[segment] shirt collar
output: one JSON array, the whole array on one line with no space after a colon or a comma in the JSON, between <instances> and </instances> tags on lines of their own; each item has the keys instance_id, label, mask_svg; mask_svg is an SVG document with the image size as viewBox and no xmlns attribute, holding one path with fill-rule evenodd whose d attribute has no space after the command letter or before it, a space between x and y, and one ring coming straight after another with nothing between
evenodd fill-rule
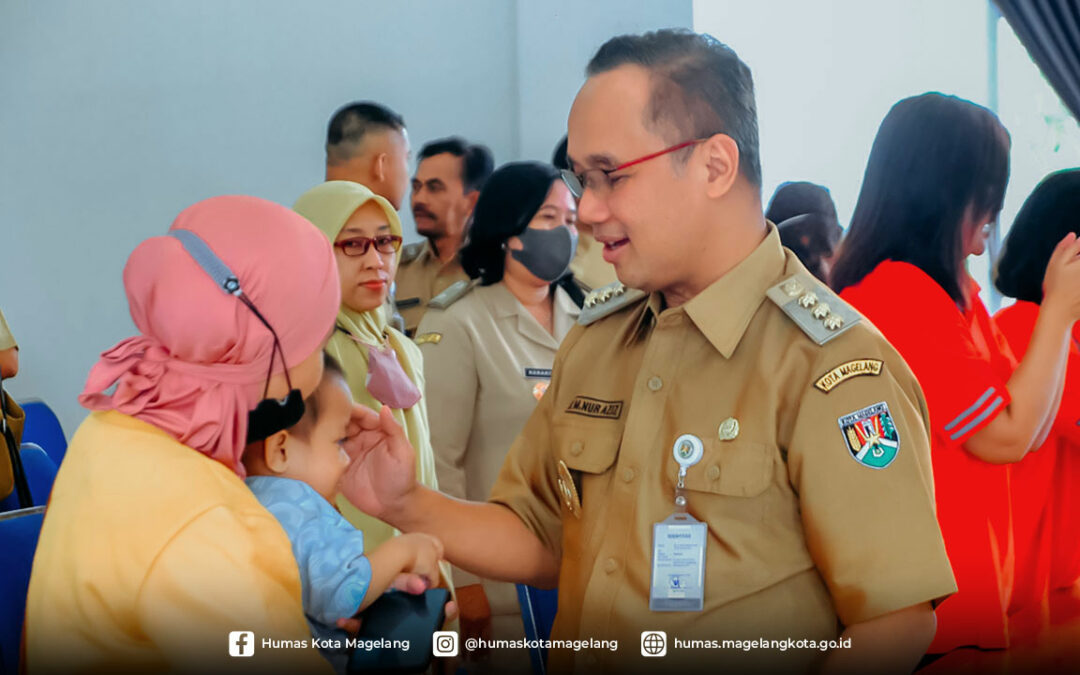
<instances>
[{"instance_id":1,"label":"shirt collar","mask_svg":"<svg viewBox=\"0 0 1080 675\"><path fill-rule=\"evenodd\" d=\"M680 307L665 311L684 311L711 344L726 358L731 357L760 305L765 300L767 291L783 273L786 261L777 228L769 222L767 236L745 259L703 291ZM653 321L660 315L663 302L660 293L651 293L641 321Z\"/></svg>"},{"instance_id":2,"label":"shirt collar","mask_svg":"<svg viewBox=\"0 0 1080 675\"><path fill-rule=\"evenodd\" d=\"M502 282L480 288L491 289L487 292L492 315L498 317L505 317L529 313ZM554 312L565 314L575 319L579 316L580 310L565 290L561 287L555 287L553 300Z\"/></svg>"}]
</instances>

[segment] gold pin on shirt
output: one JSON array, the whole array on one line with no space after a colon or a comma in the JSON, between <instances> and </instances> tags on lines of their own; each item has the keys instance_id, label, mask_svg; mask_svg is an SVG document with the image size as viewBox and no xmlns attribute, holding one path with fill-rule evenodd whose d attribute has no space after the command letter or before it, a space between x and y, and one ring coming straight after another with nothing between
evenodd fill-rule
<instances>
[{"instance_id":1,"label":"gold pin on shirt","mask_svg":"<svg viewBox=\"0 0 1080 675\"><path fill-rule=\"evenodd\" d=\"M738 420L732 417L724 420L720 425L718 431L718 436L720 440L727 441L735 439L739 433L739 425Z\"/></svg>"},{"instance_id":2,"label":"gold pin on shirt","mask_svg":"<svg viewBox=\"0 0 1080 675\"><path fill-rule=\"evenodd\" d=\"M564 504L567 508L576 518L580 518L581 514L581 508L580 499L574 481L566 464L563 460L559 460L558 465L558 487Z\"/></svg>"}]
</instances>

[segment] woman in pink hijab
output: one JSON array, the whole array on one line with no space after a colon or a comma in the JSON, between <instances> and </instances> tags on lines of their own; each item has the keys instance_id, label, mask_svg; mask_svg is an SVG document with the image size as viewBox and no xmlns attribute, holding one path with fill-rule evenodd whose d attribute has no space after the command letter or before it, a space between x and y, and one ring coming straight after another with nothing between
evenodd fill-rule
<instances>
[{"instance_id":1,"label":"woman in pink hijab","mask_svg":"<svg viewBox=\"0 0 1080 675\"><path fill-rule=\"evenodd\" d=\"M245 487L240 457L246 442L290 425L321 378L322 353L340 303L340 284L330 242L307 221L287 208L253 197L229 196L202 201L181 212L167 235L148 239L135 248L124 269L124 285L138 334L106 351L91 372L80 402L92 411L75 434L55 483L33 565L26 615L26 662L29 672L136 671L216 671L241 664L267 673L278 670L318 671L327 668L315 649L264 649L262 640L310 640L302 608L298 571L285 532Z\"/></svg>"}]
</instances>

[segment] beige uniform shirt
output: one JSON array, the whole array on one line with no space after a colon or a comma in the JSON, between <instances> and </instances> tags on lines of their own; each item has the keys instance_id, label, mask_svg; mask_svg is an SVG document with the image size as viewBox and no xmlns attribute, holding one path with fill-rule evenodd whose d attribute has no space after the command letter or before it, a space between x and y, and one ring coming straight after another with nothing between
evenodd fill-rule
<instances>
[{"instance_id":1,"label":"beige uniform shirt","mask_svg":"<svg viewBox=\"0 0 1080 675\"><path fill-rule=\"evenodd\" d=\"M431 299L457 281L469 281L468 277L457 258L444 265L434 253L428 240L404 247L395 278L395 303L399 313L405 321L406 334L410 336L414 335Z\"/></svg>"},{"instance_id":2,"label":"beige uniform shirt","mask_svg":"<svg viewBox=\"0 0 1080 675\"><path fill-rule=\"evenodd\" d=\"M774 226L748 259L684 305L665 310L658 294L632 302L569 334L556 359L552 383L509 454L490 499L509 507L561 559L558 614L552 638L619 639L618 651L551 651L551 672L606 670L688 672L724 667L810 670L826 657L822 649L678 649L672 640L835 639L845 626L948 595L956 589L935 516L926 406L919 385L899 355L870 324L813 280L793 255L781 247ZM704 442L704 458L690 469L686 481L689 513L707 525L703 611L659 613L649 611L653 526L672 514L678 467L671 452L675 438L693 433ZM900 442L893 462L878 470L858 459L849 445L843 417L885 403ZM849 320L846 328L821 345L808 335L824 326L793 298L784 308L766 297L794 275ZM641 632L667 631L669 649L664 660L641 657ZM610 302L615 306L639 292L629 291ZM869 366L843 366L861 359Z\"/></svg>"},{"instance_id":3,"label":"beige uniform shirt","mask_svg":"<svg viewBox=\"0 0 1080 675\"><path fill-rule=\"evenodd\" d=\"M476 287L444 310L432 308L423 317L416 337L424 357L425 393L440 490L454 497L476 501L487 500L507 453L550 382L552 364L560 343L573 326L580 311L561 287L554 294L554 335L548 333L502 283ZM519 608L513 583L484 582L493 615L518 615ZM455 581L458 587L481 582L476 576L454 569Z\"/></svg>"},{"instance_id":4,"label":"beige uniform shirt","mask_svg":"<svg viewBox=\"0 0 1080 675\"><path fill-rule=\"evenodd\" d=\"M570 268L575 280L589 291L598 288L617 282L617 278L614 267L603 259L603 245L594 239L590 233L583 230L579 235L577 251L571 263Z\"/></svg>"},{"instance_id":5,"label":"beige uniform shirt","mask_svg":"<svg viewBox=\"0 0 1080 675\"><path fill-rule=\"evenodd\" d=\"M17 343L7 323L2 311L0 311L0 350L5 350L17 347Z\"/></svg>"}]
</instances>

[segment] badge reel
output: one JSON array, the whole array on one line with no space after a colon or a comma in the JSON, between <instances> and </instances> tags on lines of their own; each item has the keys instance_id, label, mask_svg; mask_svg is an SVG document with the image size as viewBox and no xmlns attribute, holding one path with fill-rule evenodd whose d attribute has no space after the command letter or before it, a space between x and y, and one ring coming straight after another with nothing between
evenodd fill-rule
<instances>
[{"instance_id":1,"label":"badge reel","mask_svg":"<svg viewBox=\"0 0 1080 675\"><path fill-rule=\"evenodd\" d=\"M705 557L707 526L687 513L687 499L685 493L685 480L688 470L700 462L704 454L704 446L701 438L685 433L674 442L673 455L679 466L674 513L663 521L654 524L653 541L652 574L649 609L657 612L699 611L703 610Z\"/></svg>"}]
</instances>

